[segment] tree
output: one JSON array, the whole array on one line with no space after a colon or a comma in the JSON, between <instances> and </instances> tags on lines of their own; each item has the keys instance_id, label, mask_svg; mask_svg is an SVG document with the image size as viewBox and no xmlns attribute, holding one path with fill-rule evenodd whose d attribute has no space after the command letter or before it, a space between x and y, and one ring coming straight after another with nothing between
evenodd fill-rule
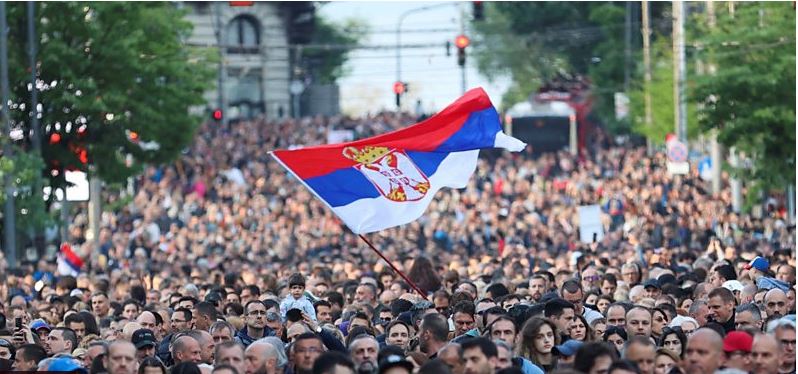
<instances>
[{"instance_id":1,"label":"tree","mask_svg":"<svg viewBox=\"0 0 798 374\"><path fill-rule=\"evenodd\" d=\"M191 30L191 24L182 18L185 13L170 3L94 2L36 3L37 27L39 40L37 88L41 107L40 118L44 159L47 164L50 185L54 188L65 187L64 170L74 169L89 172L89 164L95 167L96 175L107 182L120 182L140 171L143 164L159 164L171 161L189 144L201 117L189 114L189 108L204 104L202 95L212 81L213 71L210 51L188 48L184 43ZM29 134L31 113L27 49L25 3L10 3L8 12L11 22L9 36L10 64L10 83L12 90L12 122Z\"/></svg>"},{"instance_id":2,"label":"tree","mask_svg":"<svg viewBox=\"0 0 798 374\"><path fill-rule=\"evenodd\" d=\"M733 15L720 8L716 27L707 31L700 41L708 56L716 66L716 73L704 75L696 79L695 99L700 102L699 124L704 131L717 129L719 142L728 147L734 147L752 159L752 168L735 170L741 177L755 182L755 187L780 188L795 181L795 104L796 100L795 69L796 60L795 37L796 18L792 3L783 2L757 2L753 3L738 3Z\"/></svg>"},{"instance_id":3,"label":"tree","mask_svg":"<svg viewBox=\"0 0 798 374\"><path fill-rule=\"evenodd\" d=\"M335 48L309 47L302 50L307 68L314 81L324 84L334 83L346 73L345 64L352 49L360 43L368 31L366 24L356 19L349 19L342 24L334 23L323 18L316 13L315 18L315 30L311 39L311 45L335 45Z\"/></svg>"}]
</instances>

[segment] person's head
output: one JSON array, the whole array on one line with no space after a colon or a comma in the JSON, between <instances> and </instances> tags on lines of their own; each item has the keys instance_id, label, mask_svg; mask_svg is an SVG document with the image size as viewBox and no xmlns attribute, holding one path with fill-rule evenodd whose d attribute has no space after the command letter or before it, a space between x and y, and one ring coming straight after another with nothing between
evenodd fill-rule
<instances>
[{"instance_id":1,"label":"person's head","mask_svg":"<svg viewBox=\"0 0 798 374\"><path fill-rule=\"evenodd\" d=\"M110 300L108 296L105 292L98 291L92 294L91 299L91 308L93 313L100 318L108 316L110 309Z\"/></svg>"},{"instance_id":2,"label":"person's head","mask_svg":"<svg viewBox=\"0 0 798 374\"><path fill-rule=\"evenodd\" d=\"M294 352L294 363L297 370L303 372L310 372L312 369L316 359L324 352L324 346L320 337L315 333L311 332L307 332L296 337L293 348Z\"/></svg>"},{"instance_id":3,"label":"person's head","mask_svg":"<svg viewBox=\"0 0 798 374\"><path fill-rule=\"evenodd\" d=\"M171 348L172 357L176 363L187 362L201 363L201 347L198 341L194 338L187 335L177 337L172 343Z\"/></svg>"},{"instance_id":4,"label":"person's head","mask_svg":"<svg viewBox=\"0 0 798 374\"><path fill-rule=\"evenodd\" d=\"M49 355L55 355L61 353L71 353L78 345L78 340L74 331L68 328L62 327L55 327L48 335L45 343L45 347Z\"/></svg>"},{"instance_id":5,"label":"person's head","mask_svg":"<svg viewBox=\"0 0 798 374\"><path fill-rule=\"evenodd\" d=\"M782 316L786 315L789 307L787 304L787 297L786 293L781 290L777 288L775 288L768 291L765 295L764 300L765 310L768 317L777 316Z\"/></svg>"},{"instance_id":6,"label":"person's head","mask_svg":"<svg viewBox=\"0 0 798 374\"><path fill-rule=\"evenodd\" d=\"M212 337L215 344L218 344L226 341L230 341L234 339L235 331L235 327L227 321L215 321L210 327L209 331Z\"/></svg>"},{"instance_id":7,"label":"person's head","mask_svg":"<svg viewBox=\"0 0 798 374\"><path fill-rule=\"evenodd\" d=\"M650 338L643 336L632 336L626 344L623 356L626 359L635 363L639 368L641 373L653 374L655 363L655 354L656 348Z\"/></svg>"},{"instance_id":8,"label":"person's head","mask_svg":"<svg viewBox=\"0 0 798 374\"><path fill-rule=\"evenodd\" d=\"M320 323L333 323L332 310L332 305L329 301L323 300L319 300L314 303L314 307L317 318Z\"/></svg>"},{"instance_id":9,"label":"person's head","mask_svg":"<svg viewBox=\"0 0 798 374\"><path fill-rule=\"evenodd\" d=\"M782 365L793 367L795 366L796 352L796 332L795 323L791 321L782 319L778 321L778 322L772 330L774 335L779 343L781 351Z\"/></svg>"},{"instance_id":10,"label":"person's head","mask_svg":"<svg viewBox=\"0 0 798 374\"><path fill-rule=\"evenodd\" d=\"M207 331L212 323L216 320L217 311L215 306L212 303L205 301L196 304L194 308L193 319L194 328L200 330Z\"/></svg>"},{"instance_id":11,"label":"person's head","mask_svg":"<svg viewBox=\"0 0 798 374\"><path fill-rule=\"evenodd\" d=\"M409 325L404 322L399 320L395 320L388 324L385 330L385 337L387 345L393 345L398 346L405 350L407 349L410 341L411 335L411 330Z\"/></svg>"},{"instance_id":12,"label":"person's head","mask_svg":"<svg viewBox=\"0 0 798 374\"><path fill-rule=\"evenodd\" d=\"M716 266L710 274L709 282L713 287L717 288L722 286L724 282L737 279L735 270L733 266L726 264Z\"/></svg>"},{"instance_id":13,"label":"person's head","mask_svg":"<svg viewBox=\"0 0 798 374\"><path fill-rule=\"evenodd\" d=\"M762 313L758 306L754 303L748 303L738 306L735 310L735 329L740 330L744 328L750 327L760 331L762 330Z\"/></svg>"},{"instance_id":14,"label":"person's head","mask_svg":"<svg viewBox=\"0 0 798 374\"><path fill-rule=\"evenodd\" d=\"M710 316L716 321L720 323L725 323L732 317L735 305L735 298L732 292L726 288L722 287L719 287L712 290L709 294L708 307Z\"/></svg>"},{"instance_id":15,"label":"person's head","mask_svg":"<svg viewBox=\"0 0 798 374\"><path fill-rule=\"evenodd\" d=\"M445 364L450 369L452 373L459 374L463 374L464 370L464 363L462 346L458 343L449 343L439 350L437 358Z\"/></svg>"},{"instance_id":16,"label":"person's head","mask_svg":"<svg viewBox=\"0 0 798 374\"><path fill-rule=\"evenodd\" d=\"M675 353L677 356L682 357L684 352L684 348L687 342L687 338L686 336L680 327L665 327L658 341L658 346L669 350Z\"/></svg>"},{"instance_id":17,"label":"person's head","mask_svg":"<svg viewBox=\"0 0 798 374\"><path fill-rule=\"evenodd\" d=\"M650 310L644 307L636 306L629 310L626 315L626 324L627 334L630 336L640 336L651 337L651 324L652 316Z\"/></svg>"},{"instance_id":18,"label":"person's head","mask_svg":"<svg viewBox=\"0 0 798 374\"><path fill-rule=\"evenodd\" d=\"M274 373L274 371L277 367L278 353L275 347L271 344L261 340L257 340L248 346L245 351L245 374L261 374Z\"/></svg>"},{"instance_id":19,"label":"person's head","mask_svg":"<svg viewBox=\"0 0 798 374\"><path fill-rule=\"evenodd\" d=\"M429 314L423 317L418 334L419 347L423 353L430 355L447 341L449 329L447 319L439 314L435 313L433 314Z\"/></svg>"},{"instance_id":20,"label":"person's head","mask_svg":"<svg viewBox=\"0 0 798 374\"><path fill-rule=\"evenodd\" d=\"M463 352L463 356L465 369L465 374L493 374L498 362L498 354L496 345L489 339L482 337L465 339L461 344Z\"/></svg>"},{"instance_id":21,"label":"person's head","mask_svg":"<svg viewBox=\"0 0 798 374\"><path fill-rule=\"evenodd\" d=\"M78 341L82 340L86 333L86 325L82 317L78 313L74 313L67 316L64 321L64 326L74 331ZM76 346L72 348L78 348Z\"/></svg>"},{"instance_id":22,"label":"person's head","mask_svg":"<svg viewBox=\"0 0 798 374\"><path fill-rule=\"evenodd\" d=\"M211 374L240 374L242 373L238 371L238 369L230 365L223 364L219 365L214 365Z\"/></svg>"},{"instance_id":23,"label":"person's head","mask_svg":"<svg viewBox=\"0 0 798 374\"><path fill-rule=\"evenodd\" d=\"M607 326L617 326L622 328L626 328L626 317L627 309L623 304L615 303L608 306L606 310L605 315L607 322Z\"/></svg>"},{"instance_id":24,"label":"person's head","mask_svg":"<svg viewBox=\"0 0 798 374\"><path fill-rule=\"evenodd\" d=\"M780 361L779 357L780 353L778 341L772 334L759 333L754 336L751 355L752 369L751 371L755 373L777 373L779 367Z\"/></svg>"},{"instance_id":25,"label":"person's head","mask_svg":"<svg viewBox=\"0 0 798 374\"><path fill-rule=\"evenodd\" d=\"M151 330L152 331L157 331L156 324L156 320L155 313L146 310L141 312L138 316L136 320L141 326L142 328Z\"/></svg>"},{"instance_id":26,"label":"person's head","mask_svg":"<svg viewBox=\"0 0 798 374\"><path fill-rule=\"evenodd\" d=\"M453 309L452 317L455 327L455 336L459 336L476 327L476 321L475 316L476 312L474 303L467 300L457 302Z\"/></svg>"},{"instance_id":27,"label":"person's head","mask_svg":"<svg viewBox=\"0 0 798 374\"><path fill-rule=\"evenodd\" d=\"M295 300L301 298L305 290L306 284L305 278L299 273L293 273L288 280L289 287L289 291L291 295Z\"/></svg>"},{"instance_id":28,"label":"person's head","mask_svg":"<svg viewBox=\"0 0 798 374\"><path fill-rule=\"evenodd\" d=\"M239 374L243 374L245 370L245 360L244 347L239 343L235 341L226 341L221 343L216 344L214 354L214 365L229 365L235 367Z\"/></svg>"},{"instance_id":29,"label":"person's head","mask_svg":"<svg viewBox=\"0 0 798 374\"><path fill-rule=\"evenodd\" d=\"M557 326L558 332L567 332L569 327L573 321L575 316L575 309L573 304L563 299L556 298L545 303L544 312L545 317L552 321Z\"/></svg>"},{"instance_id":30,"label":"person's head","mask_svg":"<svg viewBox=\"0 0 798 374\"><path fill-rule=\"evenodd\" d=\"M496 344L497 350L497 355L496 370L498 371L509 368L513 366L513 347L509 344L502 340L493 340L494 344Z\"/></svg>"},{"instance_id":31,"label":"person's head","mask_svg":"<svg viewBox=\"0 0 798 374\"><path fill-rule=\"evenodd\" d=\"M134 345L128 341L118 340L110 344L108 348L108 352L103 359L103 364L109 374L132 374L137 372L139 363L136 358L136 349Z\"/></svg>"},{"instance_id":32,"label":"person's head","mask_svg":"<svg viewBox=\"0 0 798 374\"><path fill-rule=\"evenodd\" d=\"M746 372L750 371L751 367L750 355L752 350L753 341L753 337L747 333L742 331L731 331L724 337L723 344L723 350L725 354L725 367L741 370Z\"/></svg>"},{"instance_id":33,"label":"person's head","mask_svg":"<svg viewBox=\"0 0 798 374\"><path fill-rule=\"evenodd\" d=\"M147 357L154 357L157 343L154 333L149 329L139 329L133 333L131 341L135 345L137 352L137 358L140 362Z\"/></svg>"},{"instance_id":34,"label":"person's head","mask_svg":"<svg viewBox=\"0 0 798 374\"><path fill-rule=\"evenodd\" d=\"M616 349L616 352L620 354L624 350L625 344L628 339L628 336L625 329L617 326L608 326L603 335L602 340L610 344Z\"/></svg>"},{"instance_id":35,"label":"person's head","mask_svg":"<svg viewBox=\"0 0 798 374\"><path fill-rule=\"evenodd\" d=\"M622 278L626 284L632 287L640 282L641 274L640 269L636 263L627 263L622 266L621 270L621 274Z\"/></svg>"},{"instance_id":36,"label":"person's head","mask_svg":"<svg viewBox=\"0 0 798 374\"><path fill-rule=\"evenodd\" d=\"M129 320L133 321L137 318L140 311L141 307L138 301L134 299L127 299L123 304L123 309L122 316Z\"/></svg>"},{"instance_id":37,"label":"person's head","mask_svg":"<svg viewBox=\"0 0 798 374\"><path fill-rule=\"evenodd\" d=\"M189 309L185 308L179 308L171 315L172 332L175 333L188 330L191 328L191 324L193 317L192 313Z\"/></svg>"},{"instance_id":38,"label":"person's head","mask_svg":"<svg viewBox=\"0 0 798 374\"><path fill-rule=\"evenodd\" d=\"M313 374L355 374L355 363L346 355L336 351L327 351L320 355L316 360L313 366L312 371Z\"/></svg>"},{"instance_id":39,"label":"person's head","mask_svg":"<svg viewBox=\"0 0 798 374\"><path fill-rule=\"evenodd\" d=\"M780 280L786 283L791 285L795 284L796 280L796 271L795 267L785 263L778 265L776 273L776 279Z\"/></svg>"},{"instance_id":40,"label":"person's head","mask_svg":"<svg viewBox=\"0 0 798 374\"><path fill-rule=\"evenodd\" d=\"M533 301L538 302L541 298L543 294L547 292L547 285L548 281L546 277L537 273L536 275L532 276L529 282L529 287L528 285L530 295Z\"/></svg>"},{"instance_id":41,"label":"person's head","mask_svg":"<svg viewBox=\"0 0 798 374\"><path fill-rule=\"evenodd\" d=\"M590 329L588 324L585 318L581 315L577 314L573 322L569 327L568 331L568 335L573 339L580 341L587 341L592 339Z\"/></svg>"},{"instance_id":42,"label":"person's head","mask_svg":"<svg viewBox=\"0 0 798 374\"><path fill-rule=\"evenodd\" d=\"M724 363L723 346L723 339L718 333L711 329L705 328L700 328L689 337L684 356L685 358L685 367L688 373L711 373L717 370Z\"/></svg>"},{"instance_id":43,"label":"person's head","mask_svg":"<svg viewBox=\"0 0 798 374\"><path fill-rule=\"evenodd\" d=\"M36 371L39 362L47 358L47 352L42 346L35 344L25 344L17 348L12 369L15 371Z\"/></svg>"},{"instance_id":44,"label":"person's head","mask_svg":"<svg viewBox=\"0 0 798 374\"><path fill-rule=\"evenodd\" d=\"M355 292L355 301L359 303L363 303L371 305L376 301L376 287L369 283L363 283L358 285Z\"/></svg>"},{"instance_id":45,"label":"person's head","mask_svg":"<svg viewBox=\"0 0 798 374\"><path fill-rule=\"evenodd\" d=\"M355 364L357 371L372 371L377 368L377 357L379 350L379 345L376 339L372 336L364 334L351 341L349 345L349 350L352 359Z\"/></svg>"},{"instance_id":46,"label":"person's head","mask_svg":"<svg viewBox=\"0 0 798 374\"><path fill-rule=\"evenodd\" d=\"M656 374L665 374L670 373L672 369L680 364L681 360L679 356L672 351L664 348L658 348L656 352L655 364L654 369Z\"/></svg>"},{"instance_id":47,"label":"person's head","mask_svg":"<svg viewBox=\"0 0 798 374\"><path fill-rule=\"evenodd\" d=\"M551 354L553 347L559 344L560 340L560 336L557 332L557 326L551 321L547 319L538 317L533 317L526 321L521 330L518 351L524 356L531 359Z\"/></svg>"},{"instance_id":48,"label":"person's head","mask_svg":"<svg viewBox=\"0 0 798 374\"><path fill-rule=\"evenodd\" d=\"M577 351L573 367L576 371L587 374L602 374L607 373L609 368L614 360L618 357L615 349L611 346L605 343L595 342L590 342L582 345Z\"/></svg>"},{"instance_id":49,"label":"person's head","mask_svg":"<svg viewBox=\"0 0 798 374\"><path fill-rule=\"evenodd\" d=\"M613 274L606 274L601 277L600 286L601 294L606 295L612 297L617 289L617 277Z\"/></svg>"},{"instance_id":50,"label":"person's head","mask_svg":"<svg viewBox=\"0 0 798 374\"><path fill-rule=\"evenodd\" d=\"M158 359L154 357L148 357L143 359L139 364L138 374L167 374L167 370L163 363Z\"/></svg>"},{"instance_id":51,"label":"person's head","mask_svg":"<svg viewBox=\"0 0 798 374\"><path fill-rule=\"evenodd\" d=\"M517 334L517 327L514 319L508 316L501 316L495 320L488 326L488 330L490 338L495 341L498 340L514 346Z\"/></svg>"},{"instance_id":52,"label":"person's head","mask_svg":"<svg viewBox=\"0 0 798 374\"><path fill-rule=\"evenodd\" d=\"M257 330L263 330L266 326L266 319L267 309L266 305L262 302L258 300L252 300L246 304L245 308L246 314L246 324L248 329Z\"/></svg>"}]
</instances>

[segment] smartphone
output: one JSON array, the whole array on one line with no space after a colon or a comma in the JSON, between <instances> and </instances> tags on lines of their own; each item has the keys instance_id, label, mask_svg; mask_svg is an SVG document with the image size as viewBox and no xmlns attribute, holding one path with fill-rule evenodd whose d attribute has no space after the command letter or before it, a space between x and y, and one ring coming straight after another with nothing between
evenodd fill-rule
<instances>
[{"instance_id":1,"label":"smartphone","mask_svg":"<svg viewBox=\"0 0 798 374\"><path fill-rule=\"evenodd\" d=\"M18 330L22 329L22 318L18 317L16 318L15 319L15 328Z\"/></svg>"}]
</instances>

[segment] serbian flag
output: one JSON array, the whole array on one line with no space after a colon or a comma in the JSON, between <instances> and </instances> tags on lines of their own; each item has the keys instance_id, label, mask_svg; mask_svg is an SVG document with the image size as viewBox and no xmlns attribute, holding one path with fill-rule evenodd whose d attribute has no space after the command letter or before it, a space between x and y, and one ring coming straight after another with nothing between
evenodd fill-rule
<instances>
[{"instance_id":1,"label":"serbian flag","mask_svg":"<svg viewBox=\"0 0 798 374\"><path fill-rule=\"evenodd\" d=\"M84 263L80 256L76 254L68 243L63 243L60 248L60 252L57 258L57 270L60 275L68 275L77 276L79 273Z\"/></svg>"},{"instance_id":2,"label":"serbian flag","mask_svg":"<svg viewBox=\"0 0 798 374\"><path fill-rule=\"evenodd\" d=\"M439 113L419 123L388 133L347 143L324 145L291 150L277 150L269 153L319 198L356 234L363 234L409 223L422 215L438 190L444 187L464 188L476 168L479 148L502 148L517 152L523 150L526 144L502 132L498 114L484 90L478 87L470 91Z\"/></svg>"}]
</instances>

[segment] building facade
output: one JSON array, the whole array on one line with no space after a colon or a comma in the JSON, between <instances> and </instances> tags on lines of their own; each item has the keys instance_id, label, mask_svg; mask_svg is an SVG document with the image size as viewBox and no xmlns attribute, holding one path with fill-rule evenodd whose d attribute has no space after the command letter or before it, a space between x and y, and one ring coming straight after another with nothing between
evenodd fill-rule
<instances>
[{"instance_id":1,"label":"building facade","mask_svg":"<svg viewBox=\"0 0 798 374\"><path fill-rule=\"evenodd\" d=\"M289 88L293 76L292 65L292 46L309 42L315 11L311 2L186 2L181 4L188 12L186 18L195 26L187 44L219 48L221 39L221 64L218 74L223 89L220 96L217 85L209 88L206 97L209 109L222 109L226 120L246 119L261 116L271 119L290 116L292 108L292 95Z\"/></svg>"}]
</instances>

